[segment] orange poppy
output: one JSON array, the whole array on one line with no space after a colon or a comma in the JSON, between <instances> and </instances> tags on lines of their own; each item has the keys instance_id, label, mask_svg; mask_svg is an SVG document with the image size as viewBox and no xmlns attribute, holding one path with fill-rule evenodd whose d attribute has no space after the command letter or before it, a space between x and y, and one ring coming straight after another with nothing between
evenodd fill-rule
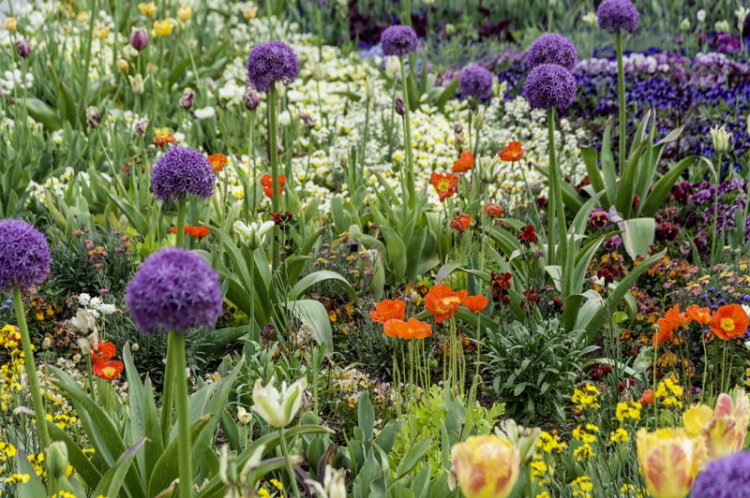
<instances>
[{"instance_id":1,"label":"orange poppy","mask_svg":"<svg viewBox=\"0 0 750 498\"><path fill-rule=\"evenodd\" d=\"M152 144L153 144L163 149L167 144L174 145L177 143L177 139L172 134L168 128L160 128L155 130L155 133L152 139Z\"/></svg>"},{"instance_id":2,"label":"orange poppy","mask_svg":"<svg viewBox=\"0 0 750 498\"><path fill-rule=\"evenodd\" d=\"M654 391L651 389L647 389L645 390L644 390L640 399L639 398L639 403L643 405L648 405L653 404L654 400Z\"/></svg>"},{"instance_id":3,"label":"orange poppy","mask_svg":"<svg viewBox=\"0 0 750 498\"><path fill-rule=\"evenodd\" d=\"M472 220L471 216L467 215L459 215L451 221L451 227L458 232L462 233L468 229L470 225Z\"/></svg>"},{"instance_id":4,"label":"orange poppy","mask_svg":"<svg viewBox=\"0 0 750 498\"><path fill-rule=\"evenodd\" d=\"M452 167L452 171L455 173L462 173L468 171L474 166L475 160L473 155L470 151L466 150L461 153L459 157Z\"/></svg>"},{"instance_id":5,"label":"orange poppy","mask_svg":"<svg viewBox=\"0 0 750 498\"><path fill-rule=\"evenodd\" d=\"M406 302L399 300L382 300L375 305L375 310L369 312L371 320L374 322L384 324L391 319L404 320L405 314Z\"/></svg>"},{"instance_id":6,"label":"orange poppy","mask_svg":"<svg viewBox=\"0 0 750 498\"><path fill-rule=\"evenodd\" d=\"M93 364L93 373L99 378L110 381L118 377L121 373L124 366L122 362L114 360L116 361L99 361Z\"/></svg>"},{"instance_id":7,"label":"orange poppy","mask_svg":"<svg viewBox=\"0 0 750 498\"><path fill-rule=\"evenodd\" d=\"M686 315L690 320L698 323L702 325L706 324L710 321L711 315L710 309L708 307L702 308L696 305L689 305L686 310Z\"/></svg>"},{"instance_id":8,"label":"orange poppy","mask_svg":"<svg viewBox=\"0 0 750 498\"><path fill-rule=\"evenodd\" d=\"M494 218L502 217L504 214L504 208L498 204L492 203L487 203L484 208L485 212L489 217Z\"/></svg>"},{"instance_id":9,"label":"orange poppy","mask_svg":"<svg viewBox=\"0 0 750 498\"><path fill-rule=\"evenodd\" d=\"M429 337L432 333L432 327L427 323L411 318L407 322L397 319L388 320L384 325L384 334L389 337L399 338L406 340L421 340Z\"/></svg>"},{"instance_id":10,"label":"orange poppy","mask_svg":"<svg viewBox=\"0 0 750 498\"><path fill-rule=\"evenodd\" d=\"M99 340L96 346L92 347L91 355L91 359L94 363L105 362L109 360L115 356L116 352L116 348L115 344L111 342L107 342Z\"/></svg>"},{"instance_id":11,"label":"orange poppy","mask_svg":"<svg viewBox=\"0 0 750 498\"><path fill-rule=\"evenodd\" d=\"M273 198L273 182L271 174L265 174L260 178L260 183L263 188L265 194L269 199ZM286 178L284 174L280 174L278 178L278 182L279 194L283 194L283 186L286 182Z\"/></svg>"},{"instance_id":12,"label":"orange poppy","mask_svg":"<svg viewBox=\"0 0 750 498\"><path fill-rule=\"evenodd\" d=\"M446 198L450 197L455 194L459 179L456 175L450 174L444 174L436 172L432 173L430 181L437 192L441 202L444 202Z\"/></svg>"},{"instance_id":13,"label":"orange poppy","mask_svg":"<svg viewBox=\"0 0 750 498\"><path fill-rule=\"evenodd\" d=\"M674 340L674 331L680 327L688 324L690 320L685 315L680 313L679 309L679 305L675 305L665 314L663 318L659 318L657 322L659 326L659 332L654 336L655 347L665 342L670 342Z\"/></svg>"},{"instance_id":14,"label":"orange poppy","mask_svg":"<svg viewBox=\"0 0 750 498\"><path fill-rule=\"evenodd\" d=\"M519 141L510 141L503 150L498 153L499 156L502 161L511 162L515 162L521 160L524 156L524 152L522 148L522 143Z\"/></svg>"},{"instance_id":15,"label":"orange poppy","mask_svg":"<svg viewBox=\"0 0 750 498\"><path fill-rule=\"evenodd\" d=\"M210 233L210 229L206 227L200 226L185 225L183 232L184 234L193 236L200 239L207 237ZM170 233L176 233L177 230L175 226L170 227Z\"/></svg>"},{"instance_id":16,"label":"orange poppy","mask_svg":"<svg viewBox=\"0 0 750 498\"><path fill-rule=\"evenodd\" d=\"M750 319L742 306L735 304L729 305L721 306L712 316L709 322L710 329L716 336L723 340L731 340L743 336L747 330L750 323Z\"/></svg>"},{"instance_id":17,"label":"orange poppy","mask_svg":"<svg viewBox=\"0 0 750 498\"><path fill-rule=\"evenodd\" d=\"M227 163L227 158L225 154L217 153L219 154L214 154L207 156L212 168L215 173L219 173Z\"/></svg>"},{"instance_id":18,"label":"orange poppy","mask_svg":"<svg viewBox=\"0 0 750 498\"><path fill-rule=\"evenodd\" d=\"M480 313L487 307L488 303L488 299L483 295L475 295L473 296L469 296L464 300L463 305L470 311L474 313Z\"/></svg>"},{"instance_id":19,"label":"orange poppy","mask_svg":"<svg viewBox=\"0 0 750 498\"><path fill-rule=\"evenodd\" d=\"M444 320L452 317L467 297L467 291L463 290L455 292L448 286L444 284L440 284L432 287L425 297L425 307L427 311L433 314L437 323L442 323Z\"/></svg>"}]
</instances>

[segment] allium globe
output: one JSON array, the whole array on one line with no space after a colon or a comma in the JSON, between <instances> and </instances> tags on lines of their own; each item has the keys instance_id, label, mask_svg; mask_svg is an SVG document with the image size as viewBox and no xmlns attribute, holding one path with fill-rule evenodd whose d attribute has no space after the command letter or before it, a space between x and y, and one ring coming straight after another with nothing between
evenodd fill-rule
<instances>
[{"instance_id":1,"label":"allium globe","mask_svg":"<svg viewBox=\"0 0 750 498\"><path fill-rule=\"evenodd\" d=\"M205 155L193 149L182 147L176 147L171 149L159 159L152 173L152 190L155 196L163 201L180 200L184 198L189 194L204 198L209 198L213 195L216 178L210 163Z\"/></svg>"},{"instance_id":2,"label":"allium globe","mask_svg":"<svg viewBox=\"0 0 750 498\"><path fill-rule=\"evenodd\" d=\"M145 260L126 289L125 304L141 333L151 334L160 331L184 332L194 328L211 329L222 311L222 296L219 285L219 278L215 271L199 256L187 250L174 248L165 248L156 252Z\"/></svg>"},{"instance_id":3,"label":"allium globe","mask_svg":"<svg viewBox=\"0 0 750 498\"><path fill-rule=\"evenodd\" d=\"M490 98L492 94L492 90L494 82L494 75L489 71L483 67L477 64L470 64L461 71L459 78L459 87L461 94L465 97L472 97L478 100L486 100Z\"/></svg>"},{"instance_id":4,"label":"allium globe","mask_svg":"<svg viewBox=\"0 0 750 498\"><path fill-rule=\"evenodd\" d=\"M541 36L533 43L526 53L524 63L529 70L542 64L556 64L564 67L571 71L577 62L577 54L575 46L570 40L563 36L556 33L549 33Z\"/></svg>"},{"instance_id":5,"label":"allium globe","mask_svg":"<svg viewBox=\"0 0 750 498\"><path fill-rule=\"evenodd\" d=\"M7 292L17 288L24 288L42 283L50 272L50 250L45 236L28 223L19 220L7 219L0 221L0 290Z\"/></svg>"},{"instance_id":6,"label":"allium globe","mask_svg":"<svg viewBox=\"0 0 750 498\"><path fill-rule=\"evenodd\" d=\"M381 44L384 54L388 56L403 56L416 51L418 44L418 40L416 32L410 27L402 25L395 25L384 30L381 35Z\"/></svg>"},{"instance_id":7,"label":"allium globe","mask_svg":"<svg viewBox=\"0 0 750 498\"><path fill-rule=\"evenodd\" d=\"M247 61L248 76L255 89L262 92L269 92L272 86L278 82L289 85L296 79L300 71L299 61L293 49L288 45L280 41L275 40L267 43L260 44L254 47Z\"/></svg>"},{"instance_id":8,"label":"allium globe","mask_svg":"<svg viewBox=\"0 0 750 498\"><path fill-rule=\"evenodd\" d=\"M576 91L576 82L570 71L561 66L554 64L543 64L536 67L529 73L523 90L523 94L533 108L548 110L553 109L562 110L566 109L574 102Z\"/></svg>"},{"instance_id":9,"label":"allium globe","mask_svg":"<svg viewBox=\"0 0 750 498\"><path fill-rule=\"evenodd\" d=\"M635 6L628 0L606 0L597 8L597 16L599 28L614 33L618 31L623 31L634 32L638 29L640 16Z\"/></svg>"},{"instance_id":10,"label":"allium globe","mask_svg":"<svg viewBox=\"0 0 750 498\"><path fill-rule=\"evenodd\" d=\"M697 477L689 495L693 498L750 498L750 452L746 451L711 461L703 471Z\"/></svg>"}]
</instances>

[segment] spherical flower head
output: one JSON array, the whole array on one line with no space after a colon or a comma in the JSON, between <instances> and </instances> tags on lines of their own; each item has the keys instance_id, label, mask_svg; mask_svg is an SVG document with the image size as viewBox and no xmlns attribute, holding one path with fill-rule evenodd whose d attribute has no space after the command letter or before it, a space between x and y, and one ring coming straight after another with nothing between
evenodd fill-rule
<instances>
[{"instance_id":1,"label":"spherical flower head","mask_svg":"<svg viewBox=\"0 0 750 498\"><path fill-rule=\"evenodd\" d=\"M716 460L711 461L697 478L691 490L690 497L695 498L750 498L750 452L741 452Z\"/></svg>"},{"instance_id":2,"label":"spherical flower head","mask_svg":"<svg viewBox=\"0 0 750 498\"><path fill-rule=\"evenodd\" d=\"M188 194L204 198L209 198L213 195L215 182L215 175L209 161L205 155L193 149L181 147L176 147L171 149L159 159L152 173L152 190L155 196L164 201L181 200Z\"/></svg>"},{"instance_id":3,"label":"spherical flower head","mask_svg":"<svg viewBox=\"0 0 750 498\"><path fill-rule=\"evenodd\" d=\"M125 303L137 326L142 333L152 334L160 330L182 332L195 328L211 329L222 311L222 296L219 285L218 275L201 257L187 250L174 248L165 248L156 252L146 259L126 289Z\"/></svg>"},{"instance_id":4,"label":"spherical flower head","mask_svg":"<svg viewBox=\"0 0 750 498\"><path fill-rule=\"evenodd\" d=\"M247 61L248 76L255 89L262 92L269 92L272 86L278 82L289 85L296 79L300 71L299 61L293 49L289 45L277 40L261 44L254 47Z\"/></svg>"},{"instance_id":5,"label":"spherical flower head","mask_svg":"<svg viewBox=\"0 0 750 498\"><path fill-rule=\"evenodd\" d=\"M597 8L597 15L599 28L615 33L618 31L623 31L634 32L638 29L640 16L635 6L628 0L606 0Z\"/></svg>"},{"instance_id":6,"label":"spherical flower head","mask_svg":"<svg viewBox=\"0 0 750 498\"><path fill-rule=\"evenodd\" d=\"M528 76L524 88L523 93L532 107L547 110L553 109L562 110L566 109L574 102L576 91L576 82L570 71L561 66L554 64L541 64L533 69Z\"/></svg>"},{"instance_id":7,"label":"spherical flower head","mask_svg":"<svg viewBox=\"0 0 750 498\"><path fill-rule=\"evenodd\" d=\"M525 55L524 63L529 70L541 64L556 64L564 67L571 71L577 62L577 54L575 46L568 38L556 33L549 33L541 36L534 42Z\"/></svg>"},{"instance_id":8,"label":"spherical flower head","mask_svg":"<svg viewBox=\"0 0 750 498\"><path fill-rule=\"evenodd\" d=\"M461 71L459 78L459 87L461 94L465 97L472 97L478 100L486 100L490 98L492 94L492 90L494 82L494 75L489 71L483 67L477 64L470 64Z\"/></svg>"},{"instance_id":9,"label":"spherical flower head","mask_svg":"<svg viewBox=\"0 0 750 498\"><path fill-rule=\"evenodd\" d=\"M381 44L384 54L388 56L403 56L416 51L418 44L418 40L416 32L410 27L402 25L395 25L384 30L381 35Z\"/></svg>"},{"instance_id":10,"label":"spherical flower head","mask_svg":"<svg viewBox=\"0 0 750 498\"><path fill-rule=\"evenodd\" d=\"M0 290L8 292L16 288L24 288L42 283L50 272L50 250L45 236L28 223L19 220L7 219L0 221Z\"/></svg>"}]
</instances>

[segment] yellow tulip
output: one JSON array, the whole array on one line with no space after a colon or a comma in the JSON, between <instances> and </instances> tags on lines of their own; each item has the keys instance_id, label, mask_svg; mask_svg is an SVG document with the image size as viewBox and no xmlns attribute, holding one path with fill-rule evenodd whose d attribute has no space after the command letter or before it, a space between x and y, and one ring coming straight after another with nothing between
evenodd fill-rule
<instances>
[{"instance_id":1,"label":"yellow tulip","mask_svg":"<svg viewBox=\"0 0 750 498\"><path fill-rule=\"evenodd\" d=\"M637 448L638 460L649 491L653 498L685 498L688 494L698 472L700 463L705 450L700 439L691 438L683 429L660 429L651 433L642 428L637 435Z\"/></svg>"},{"instance_id":2,"label":"yellow tulip","mask_svg":"<svg viewBox=\"0 0 750 498\"><path fill-rule=\"evenodd\" d=\"M192 14L192 10L190 6L184 5L178 9L177 16L180 21L184 23L186 23L191 20Z\"/></svg>"},{"instance_id":3,"label":"yellow tulip","mask_svg":"<svg viewBox=\"0 0 750 498\"><path fill-rule=\"evenodd\" d=\"M723 393L718 396L714 410L705 405L699 405L692 407L683 414L683 419L686 431L691 437L703 439L707 452L707 459L712 460L742 450L750 420L750 402L744 390L738 389L734 393L735 401L730 395Z\"/></svg>"},{"instance_id":4,"label":"yellow tulip","mask_svg":"<svg viewBox=\"0 0 750 498\"><path fill-rule=\"evenodd\" d=\"M520 457L519 452L508 438L494 435L469 437L465 442L454 445L451 453L452 469L456 476L461 489L467 498L505 498L510 495L519 475Z\"/></svg>"},{"instance_id":5,"label":"yellow tulip","mask_svg":"<svg viewBox=\"0 0 750 498\"><path fill-rule=\"evenodd\" d=\"M17 23L16 19L12 17L9 17L5 19L5 21L4 26L7 31L11 32L16 31L17 27Z\"/></svg>"},{"instance_id":6,"label":"yellow tulip","mask_svg":"<svg viewBox=\"0 0 750 498\"><path fill-rule=\"evenodd\" d=\"M142 2L138 4L138 8L142 15L147 16L153 16L157 10L156 6L154 2L144 3L146 2Z\"/></svg>"},{"instance_id":7,"label":"yellow tulip","mask_svg":"<svg viewBox=\"0 0 750 498\"><path fill-rule=\"evenodd\" d=\"M174 26L173 22L169 19L166 19L162 21L154 21L154 34L158 37L166 37L172 34Z\"/></svg>"}]
</instances>

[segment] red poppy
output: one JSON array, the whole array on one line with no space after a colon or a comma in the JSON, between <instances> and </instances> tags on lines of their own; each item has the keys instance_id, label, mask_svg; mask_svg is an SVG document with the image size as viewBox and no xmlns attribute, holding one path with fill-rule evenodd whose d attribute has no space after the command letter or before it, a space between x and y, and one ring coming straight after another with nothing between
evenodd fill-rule
<instances>
[{"instance_id":1,"label":"red poppy","mask_svg":"<svg viewBox=\"0 0 750 498\"><path fill-rule=\"evenodd\" d=\"M121 373L124 367L123 363L120 361L115 360L111 361L99 361L94 363L93 368L93 373L99 378L110 381L118 377Z\"/></svg>"},{"instance_id":2,"label":"red poppy","mask_svg":"<svg viewBox=\"0 0 750 498\"><path fill-rule=\"evenodd\" d=\"M111 342L107 342L99 340L96 346L92 347L91 356L91 360L95 363L101 362L105 362L109 360L115 356L116 352L116 348L115 344Z\"/></svg>"},{"instance_id":3,"label":"red poppy","mask_svg":"<svg viewBox=\"0 0 750 498\"><path fill-rule=\"evenodd\" d=\"M455 292L448 286L444 284L440 284L432 287L425 297L425 306L426 310L434 315L436 323L440 323L446 319L452 317L467 297L467 291L463 290Z\"/></svg>"},{"instance_id":4,"label":"red poppy","mask_svg":"<svg viewBox=\"0 0 750 498\"><path fill-rule=\"evenodd\" d=\"M382 300L375 305L375 310L369 312L371 318L373 322L385 324L389 320L393 319L404 320L405 314L406 302L399 300Z\"/></svg>"},{"instance_id":5,"label":"red poppy","mask_svg":"<svg viewBox=\"0 0 750 498\"><path fill-rule=\"evenodd\" d=\"M472 220L471 216L467 215L459 215L451 221L451 227L458 232L462 233L468 229L470 225Z\"/></svg>"},{"instance_id":6,"label":"red poppy","mask_svg":"<svg viewBox=\"0 0 750 498\"><path fill-rule=\"evenodd\" d=\"M501 206L494 203L487 203L484 208L485 212L489 217L494 218L502 217L504 214L504 208Z\"/></svg>"},{"instance_id":7,"label":"red poppy","mask_svg":"<svg viewBox=\"0 0 750 498\"><path fill-rule=\"evenodd\" d=\"M736 339L744 335L750 324L750 319L742 306L735 304L731 304L722 306L713 314L709 322L710 329L716 336L723 340L729 340Z\"/></svg>"},{"instance_id":8,"label":"red poppy","mask_svg":"<svg viewBox=\"0 0 750 498\"><path fill-rule=\"evenodd\" d=\"M409 318L408 322L398 319L391 319L384 323L384 334L389 337L400 338L406 340L411 340L415 339L420 340L429 337L432 333L432 327L428 324L412 318Z\"/></svg>"},{"instance_id":9,"label":"red poppy","mask_svg":"<svg viewBox=\"0 0 750 498\"><path fill-rule=\"evenodd\" d=\"M265 194L269 199L273 198L273 182L271 174L265 174L260 178L260 183L263 188ZM279 195L283 194L283 186L286 182L286 178L284 174L280 174L278 178L278 191Z\"/></svg>"},{"instance_id":10,"label":"red poppy","mask_svg":"<svg viewBox=\"0 0 750 498\"><path fill-rule=\"evenodd\" d=\"M524 156L524 152L522 148L522 143L519 141L510 141L503 150L498 153L498 155L502 161L511 162L515 162L521 160Z\"/></svg>"},{"instance_id":11,"label":"red poppy","mask_svg":"<svg viewBox=\"0 0 750 498\"><path fill-rule=\"evenodd\" d=\"M223 154L220 153L216 154L208 155L208 159L211 165L214 172L219 173L227 163L227 157Z\"/></svg>"},{"instance_id":12,"label":"red poppy","mask_svg":"<svg viewBox=\"0 0 750 498\"><path fill-rule=\"evenodd\" d=\"M453 166L451 170L455 173L462 173L470 170L473 166L475 162L473 154L467 150L462 152L461 152L460 156Z\"/></svg>"},{"instance_id":13,"label":"red poppy","mask_svg":"<svg viewBox=\"0 0 750 498\"><path fill-rule=\"evenodd\" d=\"M519 235L519 239L523 242L527 244L536 244L538 241L537 234L536 236L534 225L525 225L521 230Z\"/></svg>"},{"instance_id":14,"label":"red poppy","mask_svg":"<svg viewBox=\"0 0 750 498\"><path fill-rule=\"evenodd\" d=\"M437 192L441 202L444 202L446 198L450 197L455 194L459 179L456 175L450 174L444 174L436 172L432 173L430 181Z\"/></svg>"},{"instance_id":15,"label":"red poppy","mask_svg":"<svg viewBox=\"0 0 750 498\"><path fill-rule=\"evenodd\" d=\"M475 295L473 296L469 296L464 300L463 305L470 311L474 313L480 313L487 307L488 303L488 299L483 295Z\"/></svg>"}]
</instances>

